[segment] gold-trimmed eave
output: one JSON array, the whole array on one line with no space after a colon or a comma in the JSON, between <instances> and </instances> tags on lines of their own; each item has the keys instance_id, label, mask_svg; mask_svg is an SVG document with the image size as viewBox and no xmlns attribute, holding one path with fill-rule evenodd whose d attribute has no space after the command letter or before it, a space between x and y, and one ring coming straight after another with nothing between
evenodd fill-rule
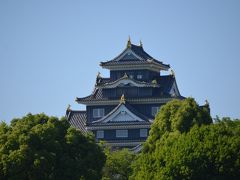
<instances>
[{"instance_id":1,"label":"gold-trimmed eave","mask_svg":"<svg viewBox=\"0 0 240 180\"><path fill-rule=\"evenodd\" d=\"M100 66L103 66L101 67L107 69L112 70L133 70L144 69L151 70L157 72L161 71L162 70L163 70L167 71L170 67L169 65L167 66L159 64L153 61L149 62L143 63L142 62L138 64L132 64L128 63L124 64L118 64L104 65L100 63Z\"/></svg>"},{"instance_id":2,"label":"gold-trimmed eave","mask_svg":"<svg viewBox=\"0 0 240 180\"><path fill-rule=\"evenodd\" d=\"M180 99L176 97L172 97L174 98L152 98L136 99L127 99L127 102L131 104L161 104L166 103L170 101L176 99ZM104 105L117 105L119 104L119 100L118 99L114 100L110 100L106 99L102 100L80 100L76 99L76 102L80 104L89 105L87 106Z\"/></svg>"},{"instance_id":3,"label":"gold-trimmed eave","mask_svg":"<svg viewBox=\"0 0 240 180\"><path fill-rule=\"evenodd\" d=\"M150 128L152 123L153 122L148 122L150 123L142 124L133 124L129 125L131 124L119 125L95 125L89 126L87 125L86 127L87 131L98 130L102 130L117 129L131 129L146 128Z\"/></svg>"},{"instance_id":4,"label":"gold-trimmed eave","mask_svg":"<svg viewBox=\"0 0 240 180\"><path fill-rule=\"evenodd\" d=\"M154 88L159 87L161 86L158 84L143 82L139 82L130 78L121 78L119 79L118 79L115 81L108 83L107 83L100 85L95 85L96 88L111 89L111 88L122 87L118 85L122 84L121 83L121 81L130 81L134 86L131 87L150 87Z\"/></svg>"}]
</instances>

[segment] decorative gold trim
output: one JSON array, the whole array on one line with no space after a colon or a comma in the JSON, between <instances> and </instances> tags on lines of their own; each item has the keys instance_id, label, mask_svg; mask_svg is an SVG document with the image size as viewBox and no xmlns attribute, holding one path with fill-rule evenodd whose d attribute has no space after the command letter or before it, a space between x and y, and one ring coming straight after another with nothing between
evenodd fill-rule
<instances>
[{"instance_id":1,"label":"decorative gold trim","mask_svg":"<svg viewBox=\"0 0 240 180\"><path fill-rule=\"evenodd\" d=\"M112 70L129 70L144 69L142 68L158 72L162 70L166 71L170 68L168 67L164 67L164 65L161 65L151 61L152 62L148 62L141 64L143 63L139 64L122 64L106 65L102 65L101 64L102 68Z\"/></svg>"},{"instance_id":2,"label":"decorative gold trim","mask_svg":"<svg viewBox=\"0 0 240 180\"><path fill-rule=\"evenodd\" d=\"M175 77L175 73L172 68L170 71L170 74L174 77Z\"/></svg>"},{"instance_id":3,"label":"decorative gold trim","mask_svg":"<svg viewBox=\"0 0 240 180\"><path fill-rule=\"evenodd\" d=\"M143 44L141 40L140 39L139 46L142 47L143 47Z\"/></svg>"},{"instance_id":4,"label":"decorative gold trim","mask_svg":"<svg viewBox=\"0 0 240 180\"><path fill-rule=\"evenodd\" d=\"M127 44L127 48L131 48L131 41L130 36L129 36Z\"/></svg>"},{"instance_id":5,"label":"decorative gold trim","mask_svg":"<svg viewBox=\"0 0 240 180\"><path fill-rule=\"evenodd\" d=\"M179 99L175 97L171 97L173 98L156 98L152 99L148 98L144 99L128 99L128 102L132 104L163 104L174 99ZM96 101L90 100L77 100L75 101L79 103L79 104L83 104L91 106L98 105L117 105L119 104L119 100L94 100Z\"/></svg>"},{"instance_id":6,"label":"decorative gold trim","mask_svg":"<svg viewBox=\"0 0 240 180\"><path fill-rule=\"evenodd\" d=\"M123 93L120 99L120 103L125 104L125 100L126 102L125 97Z\"/></svg>"}]
</instances>

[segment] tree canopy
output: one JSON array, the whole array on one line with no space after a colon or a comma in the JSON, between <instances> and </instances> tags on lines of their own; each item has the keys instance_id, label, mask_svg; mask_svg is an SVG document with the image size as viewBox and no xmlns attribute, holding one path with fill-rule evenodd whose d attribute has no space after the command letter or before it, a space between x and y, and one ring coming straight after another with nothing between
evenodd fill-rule
<instances>
[{"instance_id":1,"label":"tree canopy","mask_svg":"<svg viewBox=\"0 0 240 180\"><path fill-rule=\"evenodd\" d=\"M57 117L49 117L43 114L33 115L29 114L22 118L12 120L10 126L2 122L0 125L0 179L78 179L101 179L101 171L105 161L105 156L100 147L95 142L93 137L89 135L85 136L79 131L70 127L68 122L64 119L59 120Z\"/></svg>"},{"instance_id":2,"label":"tree canopy","mask_svg":"<svg viewBox=\"0 0 240 180\"><path fill-rule=\"evenodd\" d=\"M215 124L201 126L201 127L194 126L188 133L182 133L177 132L164 134L155 151L151 155L152 159L148 157L150 154L145 154L145 159L141 155L140 163L135 170L134 178L141 179L181 179L238 179L240 176L240 121L227 121L223 122L219 122ZM153 160L149 166L141 165L148 162L145 160L147 160ZM150 174L147 173L150 171L145 171L144 167L153 168Z\"/></svg>"},{"instance_id":3,"label":"tree canopy","mask_svg":"<svg viewBox=\"0 0 240 180\"><path fill-rule=\"evenodd\" d=\"M195 125L199 126L203 124L208 124L212 123L212 119L209 112L209 108L208 105L200 107L193 98L188 98L184 100L174 100L167 103L166 105L162 106L154 121L154 122L151 127L150 134L145 145L145 149L152 150L155 148L156 141L158 141L164 133L169 132L175 132L177 131L181 133L189 131L191 127Z\"/></svg>"},{"instance_id":4,"label":"tree canopy","mask_svg":"<svg viewBox=\"0 0 240 180\"><path fill-rule=\"evenodd\" d=\"M113 179L127 180L131 173L132 173L132 169L131 165L134 160L135 156L135 154L127 149L118 150L112 151L111 152L109 147L105 148L105 153L107 157L105 165L103 169L103 176L105 180L115 180Z\"/></svg>"},{"instance_id":5,"label":"tree canopy","mask_svg":"<svg viewBox=\"0 0 240 180\"><path fill-rule=\"evenodd\" d=\"M177 101L173 101L165 105L158 114L152 126L149 136L142 152L133 164L133 172L131 179L182 179L237 179L240 175L240 121L232 121L229 119L220 120L213 124L210 116L207 110L201 107L197 107L195 102L191 97L181 102Z\"/></svg>"}]
</instances>

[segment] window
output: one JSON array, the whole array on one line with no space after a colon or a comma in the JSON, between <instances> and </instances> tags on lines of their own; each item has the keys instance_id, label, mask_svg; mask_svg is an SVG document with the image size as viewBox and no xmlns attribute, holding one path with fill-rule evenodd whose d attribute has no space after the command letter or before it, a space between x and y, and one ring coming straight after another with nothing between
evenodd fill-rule
<instances>
[{"instance_id":1,"label":"window","mask_svg":"<svg viewBox=\"0 0 240 180\"><path fill-rule=\"evenodd\" d=\"M99 139L104 138L104 131L102 130L97 130L96 137L97 138Z\"/></svg>"},{"instance_id":2,"label":"window","mask_svg":"<svg viewBox=\"0 0 240 180\"><path fill-rule=\"evenodd\" d=\"M121 138L119 137L123 138L124 136L124 138L127 137L128 137L128 130L116 130L116 137L117 137Z\"/></svg>"},{"instance_id":3,"label":"window","mask_svg":"<svg viewBox=\"0 0 240 180\"><path fill-rule=\"evenodd\" d=\"M99 118L104 116L104 109L103 108L99 108L97 109L93 109L93 118Z\"/></svg>"},{"instance_id":4,"label":"window","mask_svg":"<svg viewBox=\"0 0 240 180\"><path fill-rule=\"evenodd\" d=\"M133 76L132 74L128 76L132 79L134 79L134 75Z\"/></svg>"},{"instance_id":5,"label":"window","mask_svg":"<svg viewBox=\"0 0 240 180\"><path fill-rule=\"evenodd\" d=\"M157 107L152 107L152 112L151 110L152 116L155 116L159 110L160 107L159 107L155 106Z\"/></svg>"},{"instance_id":6,"label":"window","mask_svg":"<svg viewBox=\"0 0 240 180\"><path fill-rule=\"evenodd\" d=\"M137 77L137 79L142 79L143 76L140 74L138 74Z\"/></svg>"},{"instance_id":7,"label":"window","mask_svg":"<svg viewBox=\"0 0 240 180\"><path fill-rule=\"evenodd\" d=\"M140 129L140 137L147 137L148 133L148 130L146 129Z\"/></svg>"}]
</instances>

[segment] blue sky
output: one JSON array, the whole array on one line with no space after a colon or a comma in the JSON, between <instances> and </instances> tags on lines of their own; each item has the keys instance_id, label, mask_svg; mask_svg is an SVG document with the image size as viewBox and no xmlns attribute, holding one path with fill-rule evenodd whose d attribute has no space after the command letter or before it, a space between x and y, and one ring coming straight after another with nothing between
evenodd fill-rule
<instances>
[{"instance_id":1,"label":"blue sky","mask_svg":"<svg viewBox=\"0 0 240 180\"><path fill-rule=\"evenodd\" d=\"M233 118L240 118L240 77L239 73L240 61L240 1L229 0L193 1L144 1L140 0L124 1L79 1L46 0L36 1L0 0L0 119L8 122L15 117L21 117L29 112L34 113L43 113L60 117L64 115L67 105L71 104L73 109L83 109L84 106L79 105L74 101L76 97L82 97L90 94L93 89L97 72L100 71L105 76L109 76L108 71L99 68L99 62L113 58L124 49L129 35L131 36L132 43L138 44L141 38L145 50L154 57L170 65L174 69L181 94L186 97L190 96L195 98L199 104L204 104L205 98L210 102L212 116L229 116Z\"/></svg>"}]
</instances>

